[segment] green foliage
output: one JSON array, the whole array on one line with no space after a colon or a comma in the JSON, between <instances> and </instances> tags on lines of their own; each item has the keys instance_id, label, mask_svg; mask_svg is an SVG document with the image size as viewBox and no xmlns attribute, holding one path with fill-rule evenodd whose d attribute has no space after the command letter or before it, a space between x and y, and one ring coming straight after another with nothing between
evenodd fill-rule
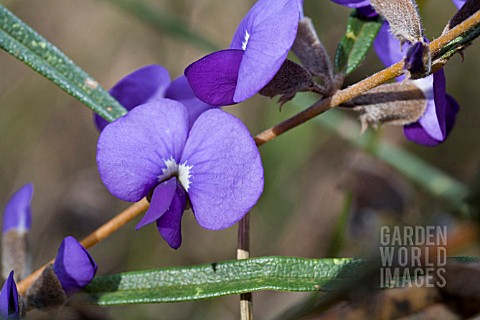
<instances>
[{"instance_id":1,"label":"green foliage","mask_svg":"<svg viewBox=\"0 0 480 320\"><path fill-rule=\"evenodd\" d=\"M381 27L383 20L379 17L373 18L366 18L359 15L357 11L353 10L348 20L346 32L338 46L335 57L335 73L342 73L346 76L353 72L363 61L372 45L375 38Z\"/></svg>"},{"instance_id":2,"label":"green foliage","mask_svg":"<svg viewBox=\"0 0 480 320\"><path fill-rule=\"evenodd\" d=\"M355 270L360 263L359 259L309 259L289 257L263 257L251 259L230 261L186 267L173 267L96 277L86 289L98 305L116 305L148 303L189 301L262 290L275 290L299 292L304 291L323 291L332 289L332 281L348 277L349 272Z\"/></svg>"},{"instance_id":3,"label":"green foliage","mask_svg":"<svg viewBox=\"0 0 480 320\"><path fill-rule=\"evenodd\" d=\"M0 47L39 73L53 82L69 94L90 108L108 121L112 121L126 113L126 110L103 88L93 79L70 59L57 48L14 15L0 4Z\"/></svg>"}]
</instances>

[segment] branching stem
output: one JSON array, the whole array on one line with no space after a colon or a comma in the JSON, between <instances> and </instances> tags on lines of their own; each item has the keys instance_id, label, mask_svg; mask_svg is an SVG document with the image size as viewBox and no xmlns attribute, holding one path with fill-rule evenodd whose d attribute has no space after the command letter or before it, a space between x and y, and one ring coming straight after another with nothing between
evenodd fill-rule
<instances>
[{"instance_id":1,"label":"branching stem","mask_svg":"<svg viewBox=\"0 0 480 320\"><path fill-rule=\"evenodd\" d=\"M332 96L318 101L311 106L292 117L262 132L255 137L255 142L259 147L265 143L270 141L289 130L353 98L358 96L367 91L402 74L403 70L403 63L400 62L375 74L351 86L337 92ZM103 240L115 232L127 223L142 213L148 208L149 204L146 198L132 205L96 230L80 242L85 248L89 248ZM467 32L480 24L480 10L445 34L430 43L429 47L433 55L437 54L441 49L456 38ZM249 258L249 219L248 215L239 223L239 244L237 254L237 258ZM45 266L53 262L53 260L40 268L23 280L18 285L18 291L20 295L24 295L28 288L33 282L42 272ZM245 300L251 307L251 296L244 295ZM250 307L247 314L251 313Z\"/></svg>"}]
</instances>

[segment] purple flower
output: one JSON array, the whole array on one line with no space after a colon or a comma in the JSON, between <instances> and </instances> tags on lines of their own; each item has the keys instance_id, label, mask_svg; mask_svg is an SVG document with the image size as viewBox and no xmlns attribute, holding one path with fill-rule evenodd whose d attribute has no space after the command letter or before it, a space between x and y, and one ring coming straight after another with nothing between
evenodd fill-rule
<instances>
[{"instance_id":1,"label":"purple flower","mask_svg":"<svg viewBox=\"0 0 480 320\"><path fill-rule=\"evenodd\" d=\"M33 189L33 184L30 183L25 185L21 188L12 196L7 204L4 212L3 223L3 234L13 229L20 232L28 232L31 227L31 211L30 206L34 188Z\"/></svg>"},{"instance_id":2,"label":"purple flower","mask_svg":"<svg viewBox=\"0 0 480 320\"><path fill-rule=\"evenodd\" d=\"M404 132L407 139L420 144L428 146L434 146L444 141L447 137L453 127L457 113L459 108L457 102L450 96L446 94L446 84L444 72L442 69L429 76L421 79L411 81L423 92L427 104L425 112L417 122L404 126ZM375 40L374 45L376 52L383 64L387 67L403 59L400 42L389 33L387 23L385 23L380 30ZM397 81L403 80L405 76L397 77ZM408 45L404 44L404 52Z\"/></svg>"},{"instance_id":3,"label":"purple flower","mask_svg":"<svg viewBox=\"0 0 480 320\"><path fill-rule=\"evenodd\" d=\"M1 290L0 295L0 319L20 319L20 314L19 309L17 288L14 279L14 273L15 272L11 271L8 277Z\"/></svg>"},{"instance_id":4,"label":"purple flower","mask_svg":"<svg viewBox=\"0 0 480 320\"><path fill-rule=\"evenodd\" d=\"M259 0L251 9L241 22L234 36L229 49L215 52L202 58L186 68L185 75L196 96L201 100L212 105L229 105L238 103L251 97L262 89L273 78L284 62L296 37L299 19L303 12L299 9L303 1L281 0Z\"/></svg>"},{"instance_id":5,"label":"purple flower","mask_svg":"<svg viewBox=\"0 0 480 320\"><path fill-rule=\"evenodd\" d=\"M95 262L87 250L76 240L72 237L68 236L63 240L59 248L53 265L53 269L61 284L66 294L70 295L80 290L91 282L98 268Z\"/></svg>"},{"instance_id":6,"label":"purple flower","mask_svg":"<svg viewBox=\"0 0 480 320\"><path fill-rule=\"evenodd\" d=\"M181 219L188 201L198 222L203 228L216 230L228 228L241 219L254 205L263 191L263 170L259 152L248 130L239 119L219 109L209 110L201 114L190 129L187 108L180 102L168 99L161 99L137 107L124 116L105 127L99 138L97 152L97 162L101 178L108 190L117 197L125 201L137 201L146 196L151 197L151 204L144 217L137 225L137 229L155 221L159 232L171 247L177 249L181 244Z\"/></svg>"},{"instance_id":7,"label":"purple flower","mask_svg":"<svg viewBox=\"0 0 480 320\"><path fill-rule=\"evenodd\" d=\"M126 76L111 88L109 92L116 99L128 110L130 110L139 105L143 104L163 98L169 98L180 101L188 107L191 125L195 120L199 114L213 107L204 103L196 98L188 83L183 75L170 83L170 77L167 70L163 67L158 65L148 65L137 70ZM101 117L96 114L94 116L95 123L100 132L109 123Z\"/></svg>"}]
</instances>

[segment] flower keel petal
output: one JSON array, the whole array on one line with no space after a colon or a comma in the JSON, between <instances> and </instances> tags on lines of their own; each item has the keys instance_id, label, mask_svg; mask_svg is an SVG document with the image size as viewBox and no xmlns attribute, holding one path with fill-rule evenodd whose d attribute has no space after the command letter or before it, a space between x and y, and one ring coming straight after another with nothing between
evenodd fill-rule
<instances>
[{"instance_id":1,"label":"flower keel petal","mask_svg":"<svg viewBox=\"0 0 480 320\"><path fill-rule=\"evenodd\" d=\"M182 186L176 181L176 190L168 210L164 215L157 220L157 227L159 232L168 244L168 245L174 249L178 249L182 242L181 226L181 222L185 208L186 204L186 193Z\"/></svg>"},{"instance_id":2,"label":"flower keel petal","mask_svg":"<svg viewBox=\"0 0 480 320\"><path fill-rule=\"evenodd\" d=\"M151 203L146 213L140 222L136 226L137 230L148 224L154 222L162 216L169 208L172 202L173 197L174 197L177 184L176 178L171 178L155 187L151 200Z\"/></svg>"}]
</instances>

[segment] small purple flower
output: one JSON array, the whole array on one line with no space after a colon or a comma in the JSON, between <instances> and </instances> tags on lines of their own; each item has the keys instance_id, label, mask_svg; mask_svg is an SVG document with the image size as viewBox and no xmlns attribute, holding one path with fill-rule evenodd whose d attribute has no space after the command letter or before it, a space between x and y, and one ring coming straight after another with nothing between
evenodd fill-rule
<instances>
[{"instance_id":1,"label":"small purple flower","mask_svg":"<svg viewBox=\"0 0 480 320\"><path fill-rule=\"evenodd\" d=\"M196 96L201 100L209 104L218 106L236 104L249 98L260 91L275 75L286 59L295 39L300 17L303 13L300 9L303 1L281 0L259 0L251 9L241 22L236 31L229 49L215 52L202 58L186 68L185 75Z\"/></svg>"},{"instance_id":2,"label":"small purple flower","mask_svg":"<svg viewBox=\"0 0 480 320\"><path fill-rule=\"evenodd\" d=\"M1 290L0 295L0 319L20 319L19 303L19 299L16 285L14 279L14 273L15 272L11 271L8 277Z\"/></svg>"},{"instance_id":3,"label":"small purple flower","mask_svg":"<svg viewBox=\"0 0 480 320\"><path fill-rule=\"evenodd\" d=\"M90 283L94 276L98 268L95 262L87 250L76 240L72 237L68 236L63 240L59 248L53 265L53 269L67 295L71 295L80 290Z\"/></svg>"},{"instance_id":4,"label":"small purple flower","mask_svg":"<svg viewBox=\"0 0 480 320\"><path fill-rule=\"evenodd\" d=\"M13 229L20 232L26 232L30 231L31 225L31 209L30 207L34 188L32 183L30 183L25 185L16 192L10 199L5 208L3 220L3 234Z\"/></svg>"},{"instance_id":5,"label":"small purple flower","mask_svg":"<svg viewBox=\"0 0 480 320\"><path fill-rule=\"evenodd\" d=\"M446 84L444 72L442 69L429 76L421 79L411 81L423 92L427 104L425 112L417 122L404 126L404 131L406 138L421 145L434 146L444 141L447 137L453 127L457 113L459 108L457 102L450 96L446 94ZM385 23L380 30L375 40L374 45L376 52L383 64L387 67L403 59L400 42L389 33L387 23ZM404 80L404 76L399 76L396 81ZM409 47L408 44L404 44L404 50Z\"/></svg>"},{"instance_id":6,"label":"small purple flower","mask_svg":"<svg viewBox=\"0 0 480 320\"><path fill-rule=\"evenodd\" d=\"M213 107L204 103L196 98L188 83L183 75L171 82L168 72L164 67L157 65L148 65L133 72L123 78L109 90L109 93L123 105L128 111L139 105L143 104L163 98L169 98L181 101L189 110L191 125L195 120L199 114ZM101 117L96 114L94 116L95 123L100 132L109 123Z\"/></svg>"},{"instance_id":7,"label":"small purple flower","mask_svg":"<svg viewBox=\"0 0 480 320\"><path fill-rule=\"evenodd\" d=\"M254 205L263 191L263 170L259 152L248 130L239 119L219 109L208 110L202 113L190 129L187 108L180 102L168 99L161 99L137 107L124 116L105 127L99 138L97 152L97 162L101 178L108 190L117 197L125 201L137 201L146 196L151 197L151 204L144 217L137 225L137 229L155 221L159 232L171 247L175 249L181 245L181 219L188 200L199 224L206 229L218 230L230 227L244 216Z\"/></svg>"}]
</instances>

